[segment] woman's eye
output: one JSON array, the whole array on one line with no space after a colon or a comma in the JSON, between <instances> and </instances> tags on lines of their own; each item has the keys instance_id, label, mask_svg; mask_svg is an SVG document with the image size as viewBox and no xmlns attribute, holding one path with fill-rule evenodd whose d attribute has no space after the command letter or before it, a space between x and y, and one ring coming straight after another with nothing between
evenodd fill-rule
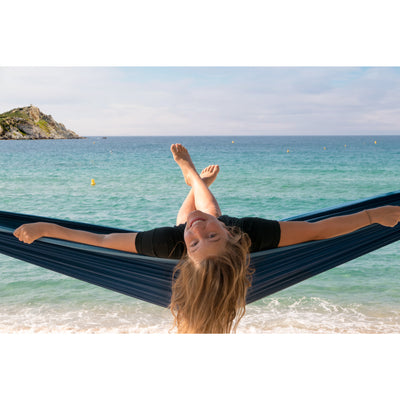
<instances>
[{"instance_id":1,"label":"woman's eye","mask_svg":"<svg viewBox=\"0 0 400 400\"><path fill-rule=\"evenodd\" d=\"M197 245L198 241L193 241L195 242L192 242L190 246L193 247Z\"/></svg>"},{"instance_id":2,"label":"woman's eye","mask_svg":"<svg viewBox=\"0 0 400 400\"><path fill-rule=\"evenodd\" d=\"M209 236L209 238L213 238L217 236L216 235L215 233L211 233Z\"/></svg>"}]
</instances>

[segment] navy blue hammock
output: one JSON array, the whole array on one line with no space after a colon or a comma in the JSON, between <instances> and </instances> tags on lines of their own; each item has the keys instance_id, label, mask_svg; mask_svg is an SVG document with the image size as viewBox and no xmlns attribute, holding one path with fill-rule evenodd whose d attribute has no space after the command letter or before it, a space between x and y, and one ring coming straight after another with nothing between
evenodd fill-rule
<instances>
[{"instance_id":1,"label":"navy blue hammock","mask_svg":"<svg viewBox=\"0 0 400 400\"><path fill-rule=\"evenodd\" d=\"M0 212L0 253L40 266L59 273L161 306L168 307L171 294L172 272L178 260L156 258L50 238L42 238L29 245L21 242L13 236L13 231L22 224L41 221L56 223L69 228L105 234L117 232L133 232L126 230L64 220L6 212ZM251 264L255 269L252 285L248 292L247 303L250 303L300 282L400 239L400 223L394 229L375 224L336 238L305 243L251 254ZM286 220L315 222L329 217L344 215L385 205L400 205L400 191L399 191L291 218Z\"/></svg>"}]
</instances>

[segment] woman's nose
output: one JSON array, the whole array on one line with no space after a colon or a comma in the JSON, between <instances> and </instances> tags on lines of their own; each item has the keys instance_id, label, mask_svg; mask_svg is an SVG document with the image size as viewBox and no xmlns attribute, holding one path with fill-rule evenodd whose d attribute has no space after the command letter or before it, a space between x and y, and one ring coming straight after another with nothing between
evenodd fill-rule
<instances>
[{"instance_id":1,"label":"woman's nose","mask_svg":"<svg viewBox=\"0 0 400 400\"><path fill-rule=\"evenodd\" d=\"M205 232L205 227L203 223L199 223L195 225L194 225L191 229L193 233L199 236L203 237L203 236Z\"/></svg>"}]
</instances>

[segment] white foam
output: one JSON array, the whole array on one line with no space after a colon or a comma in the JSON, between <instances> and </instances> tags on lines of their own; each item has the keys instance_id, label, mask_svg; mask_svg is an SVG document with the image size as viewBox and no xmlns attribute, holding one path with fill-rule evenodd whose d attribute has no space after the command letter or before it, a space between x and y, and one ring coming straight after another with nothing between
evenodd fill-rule
<instances>
[{"instance_id":1,"label":"white foam","mask_svg":"<svg viewBox=\"0 0 400 400\"><path fill-rule=\"evenodd\" d=\"M54 309L49 305L34 307L11 307L3 308L0 313L0 333L21 333L25 332L30 333L42 332L47 333L62 333L66 332L79 333L167 333L171 327L172 323L172 318L168 310L153 306L151 311L148 305L136 304L132 306L127 305L102 307L103 306L91 307L84 306L80 309L66 310L60 307Z\"/></svg>"},{"instance_id":2,"label":"white foam","mask_svg":"<svg viewBox=\"0 0 400 400\"><path fill-rule=\"evenodd\" d=\"M324 299L303 297L281 301L274 299L266 299L253 305L249 305L245 316L242 320L237 331L239 333L398 333L400 329L400 310L385 310L373 309L357 304L353 304L344 306L332 303Z\"/></svg>"},{"instance_id":3,"label":"white foam","mask_svg":"<svg viewBox=\"0 0 400 400\"><path fill-rule=\"evenodd\" d=\"M400 309L394 310L371 308L359 304L343 305L335 304L327 300L314 297L310 298L306 297L294 298L289 298L284 299L268 298L248 306L245 316L240 323L236 333L398 333L400 329ZM74 305L74 309L68 309L66 305L12 305L4 307L0 310L0 333L32 333L36 332L57 333L69 332L74 333L169 333L173 322L172 316L169 310L142 302L135 302L134 304L80 305Z\"/></svg>"}]
</instances>

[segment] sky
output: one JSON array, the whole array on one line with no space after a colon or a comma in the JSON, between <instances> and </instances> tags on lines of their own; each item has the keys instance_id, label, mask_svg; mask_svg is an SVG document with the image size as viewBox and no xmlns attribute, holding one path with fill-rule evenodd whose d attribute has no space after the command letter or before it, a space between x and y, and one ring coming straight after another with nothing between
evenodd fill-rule
<instances>
[{"instance_id":1,"label":"sky","mask_svg":"<svg viewBox=\"0 0 400 400\"><path fill-rule=\"evenodd\" d=\"M82 136L175 135L331 135L370 134L400 134L400 68L391 67L135 67L0 67L0 113L19 107L34 104L44 113L53 115L54 119Z\"/></svg>"}]
</instances>

